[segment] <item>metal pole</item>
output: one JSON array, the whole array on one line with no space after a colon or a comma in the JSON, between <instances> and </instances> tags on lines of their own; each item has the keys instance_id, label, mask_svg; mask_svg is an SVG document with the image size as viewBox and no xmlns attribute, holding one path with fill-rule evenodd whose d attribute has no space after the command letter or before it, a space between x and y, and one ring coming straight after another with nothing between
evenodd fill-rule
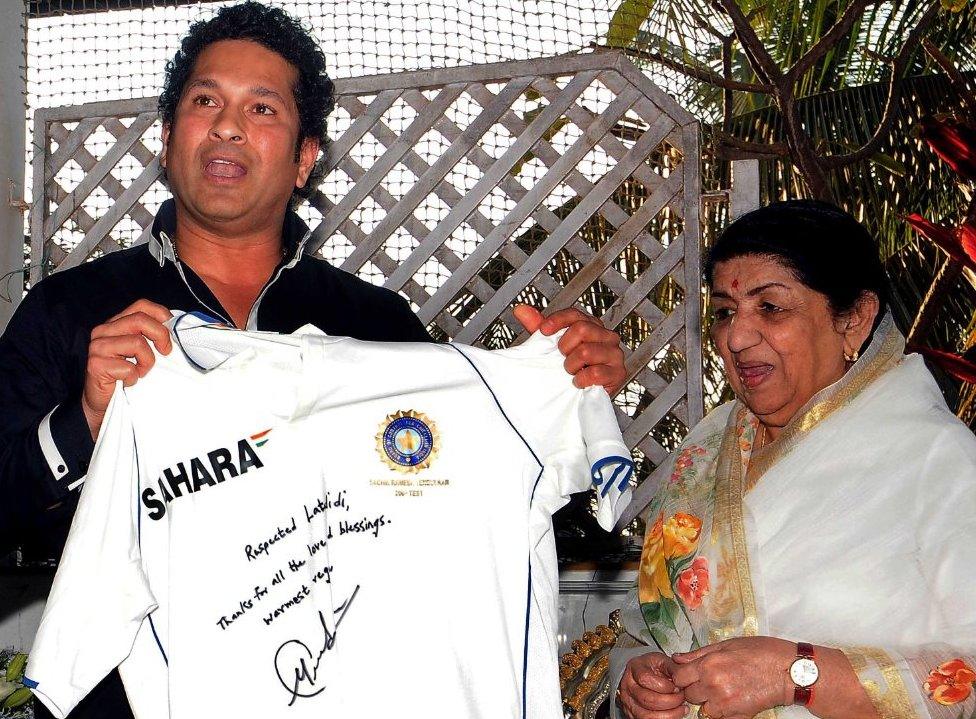
<instances>
[{"instance_id":1,"label":"metal pole","mask_svg":"<svg viewBox=\"0 0 976 719\"><path fill-rule=\"evenodd\" d=\"M758 208L760 204L759 171L759 160L739 160L732 162L732 184L730 200L730 219L734 220L744 214Z\"/></svg>"},{"instance_id":2,"label":"metal pole","mask_svg":"<svg viewBox=\"0 0 976 719\"><path fill-rule=\"evenodd\" d=\"M0 77L0 279L0 332L5 327L21 298L23 283L22 270L25 264L24 199L24 181L26 144L26 2L2 2L0 6L0 66L7 69Z\"/></svg>"}]
</instances>

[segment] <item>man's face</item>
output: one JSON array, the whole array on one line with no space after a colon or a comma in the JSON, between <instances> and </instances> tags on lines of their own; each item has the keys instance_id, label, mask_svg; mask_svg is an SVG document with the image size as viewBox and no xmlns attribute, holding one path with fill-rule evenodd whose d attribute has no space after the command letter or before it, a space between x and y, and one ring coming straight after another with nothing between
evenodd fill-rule
<instances>
[{"instance_id":1,"label":"man's face","mask_svg":"<svg viewBox=\"0 0 976 719\"><path fill-rule=\"evenodd\" d=\"M318 142L306 139L295 162L295 150L299 129L298 111L293 91L298 71L281 56L256 43L242 39L214 42L201 52L184 89L171 126L163 127L163 164L178 206L196 223L215 233L255 232L281 220L293 188L305 184L318 152Z\"/></svg>"}]
</instances>

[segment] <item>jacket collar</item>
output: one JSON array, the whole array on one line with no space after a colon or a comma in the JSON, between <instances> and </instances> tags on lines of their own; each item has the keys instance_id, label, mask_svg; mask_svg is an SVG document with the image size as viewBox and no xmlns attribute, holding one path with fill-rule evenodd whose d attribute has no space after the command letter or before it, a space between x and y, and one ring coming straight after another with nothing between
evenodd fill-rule
<instances>
[{"instance_id":1,"label":"jacket collar","mask_svg":"<svg viewBox=\"0 0 976 719\"><path fill-rule=\"evenodd\" d=\"M176 263L176 256L173 244L176 227L176 218L175 201L171 198L163 202L154 219L148 242L148 247L151 254L161 267L168 261ZM297 264L304 252L311 235L311 231L303 220L293 211L289 210L285 216L282 233L283 244L286 249L285 255L285 268L291 268Z\"/></svg>"}]
</instances>

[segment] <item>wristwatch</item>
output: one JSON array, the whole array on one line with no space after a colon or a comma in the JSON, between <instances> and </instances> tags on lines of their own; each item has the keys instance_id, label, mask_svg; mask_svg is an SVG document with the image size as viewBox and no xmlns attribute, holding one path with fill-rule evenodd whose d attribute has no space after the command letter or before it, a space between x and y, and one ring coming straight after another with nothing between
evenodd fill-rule
<instances>
[{"instance_id":1,"label":"wristwatch","mask_svg":"<svg viewBox=\"0 0 976 719\"><path fill-rule=\"evenodd\" d=\"M797 645L797 655L789 669L789 674L795 686L794 691L794 704L807 706L811 703L813 692L812 688L819 678L819 669L815 661L813 645L800 641Z\"/></svg>"}]
</instances>

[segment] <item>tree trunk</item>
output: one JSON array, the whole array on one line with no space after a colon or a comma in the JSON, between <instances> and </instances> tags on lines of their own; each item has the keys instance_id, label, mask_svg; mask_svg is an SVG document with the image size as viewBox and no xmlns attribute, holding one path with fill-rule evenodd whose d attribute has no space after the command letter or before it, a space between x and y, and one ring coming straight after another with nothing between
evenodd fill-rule
<instances>
[{"instance_id":1,"label":"tree trunk","mask_svg":"<svg viewBox=\"0 0 976 719\"><path fill-rule=\"evenodd\" d=\"M799 172L814 199L830 202L836 202L826 169L815 149L811 139L804 128L795 106L795 99L790 89L779 88L775 96L776 103L783 116L787 142L791 150L793 164Z\"/></svg>"}]
</instances>

